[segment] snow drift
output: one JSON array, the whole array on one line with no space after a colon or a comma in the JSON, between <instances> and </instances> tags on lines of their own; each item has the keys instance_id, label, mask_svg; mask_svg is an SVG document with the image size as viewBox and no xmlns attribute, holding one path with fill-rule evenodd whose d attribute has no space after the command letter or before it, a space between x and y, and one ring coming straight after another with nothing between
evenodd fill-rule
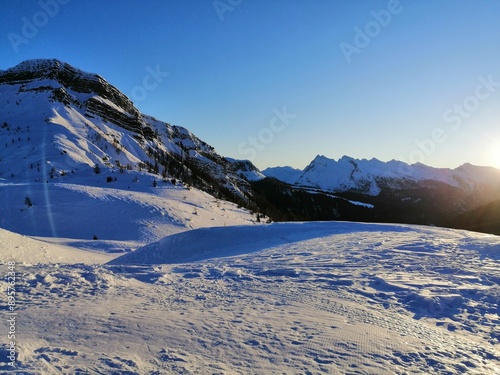
<instances>
[{"instance_id":1,"label":"snow drift","mask_svg":"<svg viewBox=\"0 0 500 375\"><path fill-rule=\"evenodd\" d=\"M29 374L190 374L278 374L496 374L500 372L500 238L471 232L410 225L384 225L337 222L315 223L311 222L198 229L172 236L107 264L90 266L74 264L19 266L17 293L22 338L19 342L18 371ZM0 370L11 371L0 356Z\"/></svg>"},{"instance_id":2,"label":"snow drift","mask_svg":"<svg viewBox=\"0 0 500 375\"><path fill-rule=\"evenodd\" d=\"M133 252L113 260L108 264L163 264L182 263L251 253L270 248L330 235L348 232L368 231L374 228L373 224L331 222L301 222L297 223L274 223L266 225L250 226L213 227L197 229L169 236L159 241L145 246ZM400 231L405 227L386 225L382 228Z\"/></svg>"}]
</instances>

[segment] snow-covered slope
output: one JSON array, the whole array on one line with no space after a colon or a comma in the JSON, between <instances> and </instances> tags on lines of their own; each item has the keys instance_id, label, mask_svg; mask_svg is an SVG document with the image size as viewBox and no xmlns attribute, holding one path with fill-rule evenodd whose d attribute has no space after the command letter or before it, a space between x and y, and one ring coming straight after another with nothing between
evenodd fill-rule
<instances>
[{"instance_id":1,"label":"snow-covered slope","mask_svg":"<svg viewBox=\"0 0 500 375\"><path fill-rule=\"evenodd\" d=\"M284 182L290 183L294 184L298 179L302 173L302 170L286 166L282 167L269 167L262 171L262 174L267 177L275 178Z\"/></svg>"},{"instance_id":2,"label":"snow-covered slope","mask_svg":"<svg viewBox=\"0 0 500 375\"><path fill-rule=\"evenodd\" d=\"M13 261L18 264L29 265L42 263L43 264L54 264L58 263L69 264L77 263L98 264L111 260L112 256L96 251L86 251L63 245L53 244L27 237L0 228L0 260L4 263Z\"/></svg>"},{"instance_id":3,"label":"snow-covered slope","mask_svg":"<svg viewBox=\"0 0 500 375\"><path fill-rule=\"evenodd\" d=\"M109 264L134 264L138 265L147 264L181 263L225 256L234 256L243 253L253 252L285 244L303 241L307 239L322 236L326 230L331 229L331 223L278 223L253 227L245 226L234 226L229 230L225 227L216 227L204 228L181 233L167 237L158 242L150 244L131 253L113 260Z\"/></svg>"},{"instance_id":4,"label":"snow-covered slope","mask_svg":"<svg viewBox=\"0 0 500 375\"><path fill-rule=\"evenodd\" d=\"M244 178L249 181L256 181L264 179L266 176L257 169L250 161L246 160L240 160L227 157L226 160L230 162L237 172L239 176Z\"/></svg>"},{"instance_id":5,"label":"snow-covered slope","mask_svg":"<svg viewBox=\"0 0 500 375\"><path fill-rule=\"evenodd\" d=\"M128 262L131 256L124 256L108 265L37 265L17 267L16 304L18 339L17 373L36 374L229 374L500 374L500 237L462 231L406 225L387 225L334 222L229 227L190 231L139 250L142 266ZM180 264L157 264L185 262L187 252L191 259L204 260ZM12 368L3 363L0 369L12 374ZM6 354L2 354L0 361L7 362ZM0 281L1 289L6 289L6 282Z\"/></svg>"},{"instance_id":6,"label":"snow-covered slope","mask_svg":"<svg viewBox=\"0 0 500 375\"><path fill-rule=\"evenodd\" d=\"M291 168L271 168L262 172L267 176L274 177L291 184L317 188L327 191L341 192L350 190L372 195L379 194L384 184L389 184L393 186L403 185L409 181L419 182L430 181L435 181L468 191L486 187L500 187L500 170L490 167L482 167L465 164L455 169L439 168L430 167L420 163L410 165L400 161L383 162L377 159L356 159L346 156L342 157L337 161L326 157L322 155L318 155L301 173Z\"/></svg>"},{"instance_id":7,"label":"snow-covered slope","mask_svg":"<svg viewBox=\"0 0 500 375\"><path fill-rule=\"evenodd\" d=\"M1 227L26 235L46 237L59 237L86 240L91 240L95 237L100 240L109 240L132 241L138 244L157 240L171 234L189 229L209 226L250 224L256 221L249 211L238 207L232 203L217 199L206 193L194 188L189 188L181 184L158 180L154 188L155 177L145 173L123 174L116 172L106 172L98 175L90 174L86 177L69 176L61 182L41 183L0 183ZM28 208L25 197L29 197L32 206ZM109 176L113 182L105 182Z\"/></svg>"},{"instance_id":8,"label":"snow-covered slope","mask_svg":"<svg viewBox=\"0 0 500 375\"><path fill-rule=\"evenodd\" d=\"M98 75L84 72L58 60L29 60L0 73L0 227L28 235L82 239L126 240L130 241L149 242L186 229L215 225L245 224L253 221L250 212L224 202L231 199L252 206L247 177L260 178L258 170L248 161L229 160L217 154L213 148L184 128L166 123L140 113L126 96Z\"/></svg>"},{"instance_id":9,"label":"snow-covered slope","mask_svg":"<svg viewBox=\"0 0 500 375\"><path fill-rule=\"evenodd\" d=\"M86 168L93 168L96 164L104 168L127 169L141 167L161 173L179 172L180 162L184 164L186 178L196 164L204 169L223 186L240 195L247 185L231 162L217 154L213 148L184 128L166 123L140 113L126 96L98 75L86 73L58 60L31 60L0 73L0 134L4 143L0 157L3 167L0 171L0 177L7 178L15 177L46 179L50 171L57 176L66 173L76 173Z\"/></svg>"}]
</instances>

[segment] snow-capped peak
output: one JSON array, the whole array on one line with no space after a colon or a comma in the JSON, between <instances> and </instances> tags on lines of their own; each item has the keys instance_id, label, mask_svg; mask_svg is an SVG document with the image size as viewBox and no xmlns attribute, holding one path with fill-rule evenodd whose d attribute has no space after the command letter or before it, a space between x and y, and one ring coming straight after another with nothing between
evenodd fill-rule
<instances>
[{"instance_id":1,"label":"snow-capped peak","mask_svg":"<svg viewBox=\"0 0 500 375\"><path fill-rule=\"evenodd\" d=\"M290 183L294 183L298 179L302 173L302 170L288 166L279 166L277 167L269 167L262 171L262 174L267 177L275 178L284 182Z\"/></svg>"},{"instance_id":2,"label":"snow-capped peak","mask_svg":"<svg viewBox=\"0 0 500 375\"><path fill-rule=\"evenodd\" d=\"M11 85L21 85L19 90L46 91L53 90L53 99L66 104L71 103L96 107L102 107L100 102L106 101L108 106L111 102L113 106L120 108L120 112L126 113L129 117L140 118L140 113L130 100L115 87L108 83L105 79L98 75L93 73L87 73L68 64L55 59L38 59L24 61L12 68L8 69L0 74L0 84L5 83ZM81 103L87 101L93 98L89 103Z\"/></svg>"},{"instance_id":3,"label":"snow-capped peak","mask_svg":"<svg viewBox=\"0 0 500 375\"><path fill-rule=\"evenodd\" d=\"M185 128L167 123L141 113L126 96L99 75L82 71L56 59L39 59L25 61L0 73L0 105L2 112L0 135L6 142L0 153L0 159L4 167L0 172L0 178L33 179L40 181L90 170L97 166L102 169L119 170L145 170L163 177L174 177L211 192L225 191L220 197L244 197L249 188L247 179L259 178L256 167L245 165L248 174L238 172L232 163L216 153L214 148L201 140Z\"/></svg>"},{"instance_id":4,"label":"snow-capped peak","mask_svg":"<svg viewBox=\"0 0 500 375\"><path fill-rule=\"evenodd\" d=\"M455 169L430 167L421 163L417 163L410 165L401 161L392 160L386 163L375 158L369 159L356 159L346 155L337 160L331 159L323 155L317 155L309 165L302 171L279 170L271 168L264 171L265 176L275 177L285 182L297 185L317 188L327 191L353 191L376 196L381 190L381 185L389 181L393 184L403 184L407 181L421 182L431 180L464 189L474 189L479 185L500 186L500 170L490 167L481 167L465 164Z\"/></svg>"},{"instance_id":5,"label":"snow-capped peak","mask_svg":"<svg viewBox=\"0 0 500 375\"><path fill-rule=\"evenodd\" d=\"M77 75L83 78L84 77L88 79L103 79L99 75L92 73L88 73L74 67L69 64L56 59L33 59L29 60L26 60L11 68L4 71L0 71L0 73L13 74L21 72L25 74L29 72L36 74L40 76L47 75L51 73L65 71L69 72L73 75Z\"/></svg>"}]
</instances>

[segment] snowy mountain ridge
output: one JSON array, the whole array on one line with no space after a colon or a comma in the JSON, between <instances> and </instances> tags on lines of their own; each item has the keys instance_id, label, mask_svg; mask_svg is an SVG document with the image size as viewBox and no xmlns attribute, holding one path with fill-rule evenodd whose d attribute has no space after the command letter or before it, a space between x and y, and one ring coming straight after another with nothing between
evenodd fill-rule
<instances>
[{"instance_id":1,"label":"snowy mountain ridge","mask_svg":"<svg viewBox=\"0 0 500 375\"><path fill-rule=\"evenodd\" d=\"M465 164L455 169L431 167L420 163L410 165L400 161L392 160L386 163L375 158L369 159L355 159L348 156L344 156L338 160L330 159L322 155L319 155L302 171L287 167L269 168L263 171L263 174L297 186L313 187L327 191L339 192L351 190L374 196L379 194L383 184L397 185L410 181L416 182L437 181L461 189L471 191L485 185L500 187L500 170L490 167L482 167Z\"/></svg>"},{"instance_id":2,"label":"snowy mountain ridge","mask_svg":"<svg viewBox=\"0 0 500 375\"><path fill-rule=\"evenodd\" d=\"M53 237L88 238L125 239L136 241L148 241L172 233L194 227L218 224L247 223L253 221L250 213L223 200L240 201L242 206L251 203L250 186L244 175L258 175L258 171L250 162L223 158L209 145L184 128L161 121L141 113L125 95L98 75L84 72L58 60L29 60L0 73L0 138L2 142L0 153L1 210L0 215L2 226L24 234ZM107 221L123 227L119 232L109 227L105 230Z\"/></svg>"},{"instance_id":3,"label":"snowy mountain ridge","mask_svg":"<svg viewBox=\"0 0 500 375\"><path fill-rule=\"evenodd\" d=\"M21 135L36 131L35 135L30 138L50 140L46 152L54 155L49 162L59 172L75 169L78 164L86 164L92 168L97 164L102 167L113 168L130 165L134 167L142 163L149 163L154 166L163 160L166 168L167 159L191 159L202 164L212 172L217 172L217 177L225 180L225 186L239 195L245 188L246 182L238 176L237 172L230 162L217 154L213 148L184 128L160 121L150 116L141 114L129 99L100 76L84 72L58 60L29 60L21 63L15 67L4 71L0 75L0 103L2 107L2 120L4 132L3 137L11 136L11 143L21 149L19 154L12 155L12 150L7 151L8 156L26 158L26 148L18 145L16 141L23 142ZM51 127L27 126L42 123L56 125ZM26 173L18 170L10 172L16 175L20 173L26 177ZM17 163L7 163L8 167L12 167ZM62 157L54 157L58 153L63 153ZM18 169L27 165L17 165Z\"/></svg>"}]
</instances>

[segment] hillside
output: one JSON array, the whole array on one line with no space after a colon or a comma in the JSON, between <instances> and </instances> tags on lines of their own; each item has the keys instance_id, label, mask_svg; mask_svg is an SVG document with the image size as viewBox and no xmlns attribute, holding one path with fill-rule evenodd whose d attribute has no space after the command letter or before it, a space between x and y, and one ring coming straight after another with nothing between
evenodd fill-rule
<instances>
[{"instance_id":1,"label":"hillside","mask_svg":"<svg viewBox=\"0 0 500 375\"><path fill-rule=\"evenodd\" d=\"M298 189L364 203L374 208L356 213L353 220L426 224L446 226L453 218L496 200L500 199L500 170L490 167L483 167L465 164L455 169L435 168L418 163L411 165L395 160L385 162L375 159L356 159L346 156L338 160L331 159L319 155L302 171L288 167L270 168L263 171L264 175L290 185L294 189ZM352 220L348 213L357 211L351 207L347 210L338 210L340 219ZM256 182L254 187L266 182ZM484 231L491 232L485 226ZM271 191L276 188L266 188Z\"/></svg>"},{"instance_id":2,"label":"hillside","mask_svg":"<svg viewBox=\"0 0 500 375\"><path fill-rule=\"evenodd\" d=\"M260 174L249 162L223 158L213 148L184 128L166 123L140 113L129 99L100 76L84 72L58 60L30 60L0 73L0 137L3 143L0 149L0 227L28 235L82 239L128 240L138 242L148 242L176 232L199 226L244 224L255 220L250 212L225 202L230 200L248 207L253 207L250 186L246 179Z\"/></svg>"},{"instance_id":3,"label":"hillside","mask_svg":"<svg viewBox=\"0 0 500 375\"><path fill-rule=\"evenodd\" d=\"M83 264L100 264L110 260L114 257L101 250L97 251L87 251L70 246L50 243L25 236L2 229L0 229L0 257L3 264L9 261L13 261L24 266L36 264L55 264L59 263L68 264L78 263Z\"/></svg>"},{"instance_id":4,"label":"hillside","mask_svg":"<svg viewBox=\"0 0 500 375\"><path fill-rule=\"evenodd\" d=\"M453 228L466 229L474 231L490 233L500 235L500 201L494 201L494 202L484 205L460 215L447 222L446 226Z\"/></svg>"}]
</instances>

